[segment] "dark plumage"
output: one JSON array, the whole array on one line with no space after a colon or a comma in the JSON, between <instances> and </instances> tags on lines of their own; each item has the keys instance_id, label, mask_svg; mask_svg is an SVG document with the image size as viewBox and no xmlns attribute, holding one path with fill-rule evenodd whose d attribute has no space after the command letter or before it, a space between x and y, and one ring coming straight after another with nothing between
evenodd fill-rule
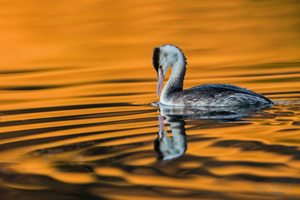
<instances>
[{"instance_id":1,"label":"dark plumage","mask_svg":"<svg viewBox=\"0 0 300 200\"><path fill-rule=\"evenodd\" d=\"M173 92L170 96L170 100L181 104L194 106L198 104L200 105L219 106L249 106L253 105L257 106L272 105L273 103L272 101L262 95L246 89L237 86L226 84L206 84L204 85L197 86L186 90L182 90L177 92Z\"/></svg>"},{"instance_id":2,"label":"dark plumage","mask_svg":"<svg viewBox=\"0 0 300 200\"><path fill-rule=\"evenodd\" d=\"M158 48L154 48L153 53L152 61L153 63L154 69L155 67L156 72L158 72L159 64L159 59L160 49Z\"/></svg>"}]
</instances>

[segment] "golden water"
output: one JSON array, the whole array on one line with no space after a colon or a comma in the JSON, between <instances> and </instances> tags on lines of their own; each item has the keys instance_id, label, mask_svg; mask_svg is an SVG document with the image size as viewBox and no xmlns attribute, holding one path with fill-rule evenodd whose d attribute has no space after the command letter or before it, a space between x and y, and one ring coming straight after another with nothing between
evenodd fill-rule
<instances>
[{"instance_id":1,"label":"golden water","mask_svg":"<svg viewBox=\"0 0 300 200\"><path fill-rule=\"evenodd\" d=\"M134 0L118 1L93 0L75 1L30 0L24 1L1 1L0 36L0 83L0 118L0 199L8 200L21 199L193 199L300 199L300 4L297 0L252 1L248 0L224 1L183 1L165 0L143 1ZM175 119L166 124L171 130L174 123L180 126L179 130L186 139L187 148L184 155L169 161L158 160L159 155L153 148L159 132L158 123L159 111L148 104L156 100L156 76L151 59L153 47L170 42L181 47L188 58L188 69L184 87L207 83L228 83L242 86L263 94L278 103L273 108L236 120Z\"/></svg>"}]
</instances>

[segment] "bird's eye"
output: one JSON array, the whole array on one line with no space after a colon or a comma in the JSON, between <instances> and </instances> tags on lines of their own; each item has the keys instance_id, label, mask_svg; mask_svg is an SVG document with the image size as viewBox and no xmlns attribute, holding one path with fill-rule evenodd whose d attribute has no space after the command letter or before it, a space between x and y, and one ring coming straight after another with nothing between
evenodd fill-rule
<instances>
[{"instance_id":1,"label":"bird's eye","mask_svg":"<svg viewBox=\"0 0 300 200\"><path fill-rule=\"evenodd\" d=\"M166 57L168 56L167 53L164 53L163 56Z\"/></svg>"}]
</instances>

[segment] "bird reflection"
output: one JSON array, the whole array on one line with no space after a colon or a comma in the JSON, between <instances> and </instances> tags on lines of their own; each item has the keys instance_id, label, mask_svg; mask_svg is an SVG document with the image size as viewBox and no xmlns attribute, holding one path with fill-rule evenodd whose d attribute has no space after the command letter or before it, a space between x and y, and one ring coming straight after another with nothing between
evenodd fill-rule
<instances>
[{"instance_id":1,"label":"bird reflection","mask_svg":"<svg viewBox=\"0 0 300 200\"><path fill-rule=\"evenodd\" d=\"M265 108L253 107L224 107L212 108L214 107L206 108L187 108L173 107L161 106L158 104L152 104L157 107L159 111L158 120L158 136L154 142L154 148L157 154L158 160L172 160L181 157L186 152L187 148L187 138L185 126L185 120L204 120L208 119L216 122L226 122L241 121L243 118L251 116L254 113L264 109Z\"/></svg>"},{"instance_id":2,"label":"bird reflection","mask_svg":"<svg viewBox=\"0 0 300 200\"><path fill-rule=\"evenodd\" d=\"M159 125L158 137L157 138L154 142L154 147L157 154L159 160L171 160L179 157L183 155L185 152L187 148L186 136L185 129L185 124L184 120L177 117L159 115L158 117ZM171 135L168 134L168 130L165 129L168 128L171 133Z\"/></svg>"}]
</instances>

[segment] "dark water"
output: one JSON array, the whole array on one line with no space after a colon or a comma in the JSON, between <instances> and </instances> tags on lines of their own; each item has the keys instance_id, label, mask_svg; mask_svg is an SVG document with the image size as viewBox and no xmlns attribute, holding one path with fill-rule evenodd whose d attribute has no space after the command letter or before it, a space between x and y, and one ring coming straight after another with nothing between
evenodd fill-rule
<instances>
[{"instance_id":1,"label":"dark water","mask_svg":"<svg viewBox=\"0 0 300 200\"><path fill-rule=\"evenodd\" d=\"M67 1L40 1L30 0L25 2L15 1L1 1L0 38L1 43L0 78L1 82L0 89L0 200L51 199L210 199L299 199L300 194L300 1L254 1L248 0L226 1L175 1L163 0L147 2L134 0L124 1L106 1L90 0L81 2ZM177 112L158 108L150 104L156 101L156 75L151 63L152 50L155 46L171 42L181 47L187 56L188 66L185 87L209 83L228 83L238 85L261 93L275 101L276 105L265 110L247 112L242 110L220 111L186 110Z\"/></svg>"}]
</instances>

